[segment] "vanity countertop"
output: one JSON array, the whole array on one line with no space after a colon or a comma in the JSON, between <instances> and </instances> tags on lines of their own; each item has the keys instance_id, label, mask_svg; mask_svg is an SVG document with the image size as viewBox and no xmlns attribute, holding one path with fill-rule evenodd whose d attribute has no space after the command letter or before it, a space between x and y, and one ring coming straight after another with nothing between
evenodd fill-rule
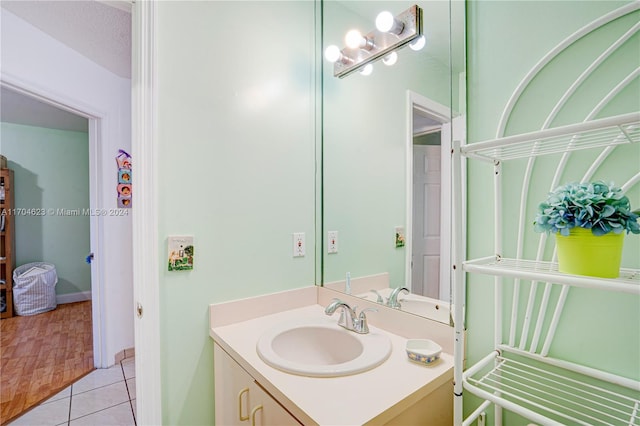
<instances>
[{"instance_id":1,"label":"vanity countertop","mask_svg":"<svg viewBox=\"0 0 640 426\"><path fill-rule=\"evenodd\" d=\"M312 304L226 325L210 328L210 336L267 390L304 424L335 425L360 425L369 423L384 424L416 402L444 384L453 380L453 356L443 352L440 360L429 366L420 365L409 360L405 351L407 339L374 326L370 326L371 332L386 334L392 342L392 352L389 358L379 366L363 373L342 377L318 378L299 376L283 372L268 365L257 355L256 344L263 333L275 326L302 318L334 323L338 320L338 313L330 317L324 314L324 306Z\"/></svg>"}]
</instances>

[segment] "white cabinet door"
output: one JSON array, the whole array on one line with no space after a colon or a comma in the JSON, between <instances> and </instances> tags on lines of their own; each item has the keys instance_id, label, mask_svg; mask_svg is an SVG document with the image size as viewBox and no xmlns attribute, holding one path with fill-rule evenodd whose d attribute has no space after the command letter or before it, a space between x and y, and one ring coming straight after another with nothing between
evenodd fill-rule
<instances>
[{"instance_id":1,"label":"white cabinet door","mask_svg":"<svg viewBox=\"0 0 640 426\"><path fill-rule=\"evenodd\" d=\"M250 415L250 424L258 426L297 426L302 425L291 414L266 392L254 381L250 391L252 397L252 401L258 401L252 408Z\"/></svg>"},{"instance_id":2,"label":"white cabinet door","mask_svg":"<svg viewBox=\"0 0 640 426\"><path fill-rule=\"evenodd\" d=\"M250 387L254 381L250 375L225 352L220 348L218 344L214 344L214 364L215 386L215 415L216 425L223 426L246 425L248 421L250 412Z\"/></svg>"},{"instance_id":3,"label":"white cabinet door","mask_svg":"<svg viewBox=\"0 0 640 426\"><path fill-rule=\"evenodd\" d=\"M296 419L264 390L258 385L254 378L250 375L216 343L214 347L215 405L215 420L217 426L244 426L248 425L277 426L301 425Z\"/></svg>"}]
</instances>

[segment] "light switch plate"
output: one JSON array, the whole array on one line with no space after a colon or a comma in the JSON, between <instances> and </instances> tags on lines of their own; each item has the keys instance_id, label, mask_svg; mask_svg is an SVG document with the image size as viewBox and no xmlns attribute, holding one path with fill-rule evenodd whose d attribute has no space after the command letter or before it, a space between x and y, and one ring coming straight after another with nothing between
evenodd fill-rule
<instances>
[{"instance_id":1,"label":"light switch plate","mask_svg":"<svg viewBox=\"0 0 640 426\"><path fill-rule=\"evenodd\" d=\"M338 251L338 231L328 231L327 249L329 254L337 253Z\"/></svg>"},{"instance_id":2,"label":"light switch plate","mask_svg":"<svg viewBox=\"0 0 640 426\"><path fill-rule=\"evenodd\" d=\"M293 233L293 257L305 257L305 232L300 232L298 233Z\"/></svg>"},{"instance_id":3,"label":"light switch plate","mask_svg":"<svg viewBox=\"0 0 640 426\"><path fill-rule=\"evenodd\" d=\"M168 271L192 270L194 267L194 249L193 236L168 236Z\"/></svg>"}]
</instances>

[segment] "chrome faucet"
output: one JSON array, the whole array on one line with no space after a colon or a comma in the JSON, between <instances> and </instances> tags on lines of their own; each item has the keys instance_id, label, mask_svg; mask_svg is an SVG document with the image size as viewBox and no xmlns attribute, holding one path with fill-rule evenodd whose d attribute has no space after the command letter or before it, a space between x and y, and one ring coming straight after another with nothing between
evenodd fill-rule
<instances>
[{"instance_id":1,"label":"chrome faucet","mask_svg":"<svg viewBox=\"0 0 640 426\"><path fill-rule=\"evenodd\" d=\"M373 289L370 290L370 292L373 292L376 296L376 303L385 304L385 302L383 298L377 290Z\"/></svg>"},{"instance_id":2,"label":"chrome faucet","mask_svg":"<svg viewBox=\"0 0 640 426\"><path fill-rule=\"evenodd\" d=\"M399 294L404 291L408 294L411 293L409 289L405 287L396 287L391 293L389 297L387 302L387 306L398 309L401 308L401 304L399 303L398 298Z\"/></svg>"},{"instance_id":3,"label":"chrome faucet","mask_svg":"<svg viewBox=\"0 0 640 426\"><path fill-rule=\"evenodd\" d=\"M349 330L353 330L353 323L356 316L355 308L354 310L346 303L336 298L334 298L330 304L325 308L325 315L332 315L337 309L341 308L341 313L340 317L337 324Z\"/></svg>"},{"instance_id":4,"label":"chrome faucet","mask_svg":"<svg viewBox=\"0 0 640 426\"><path fill-rule=\"evenodd\" d=\"M377 311L377 309L371 308L363 309L357 317L356 312L356 307L352 308L346 303L336 298L325 308L325 315L332 315L337 309L341 308L341 314L338 321L338 325L348 330L361 334L367 334L369 330L365 311Z\"/></svg>"}]
</instances>

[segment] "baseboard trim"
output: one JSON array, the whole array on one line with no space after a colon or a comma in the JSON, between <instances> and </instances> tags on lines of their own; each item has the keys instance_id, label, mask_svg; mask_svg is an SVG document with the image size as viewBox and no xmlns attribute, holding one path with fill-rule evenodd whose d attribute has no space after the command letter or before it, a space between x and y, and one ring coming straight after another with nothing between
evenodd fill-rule
<instances>
[{"instance_id":1,"label":"baseboard trim","mask_svg":"<svg viewBox=\"0 0 640 426\"><path fill-rule=\"evenodd\" d=\"M79 292L66 294L56 295L56 300L57 304L62 304L78 302L91 300L91 291L86 291L82 292Z\"/></svg>"},{"instance_id":2,"label":"baseboard trim","mask_svg":"<svg viewBox=\"0 0 640 426\"><path fill-rule=\"evenodd\" d=\"M115 364L117 364L124 360L124 359L131 358L135 357L135 348L130 348L122 350L115 355Z\"/></svg>"}]
</instances>

